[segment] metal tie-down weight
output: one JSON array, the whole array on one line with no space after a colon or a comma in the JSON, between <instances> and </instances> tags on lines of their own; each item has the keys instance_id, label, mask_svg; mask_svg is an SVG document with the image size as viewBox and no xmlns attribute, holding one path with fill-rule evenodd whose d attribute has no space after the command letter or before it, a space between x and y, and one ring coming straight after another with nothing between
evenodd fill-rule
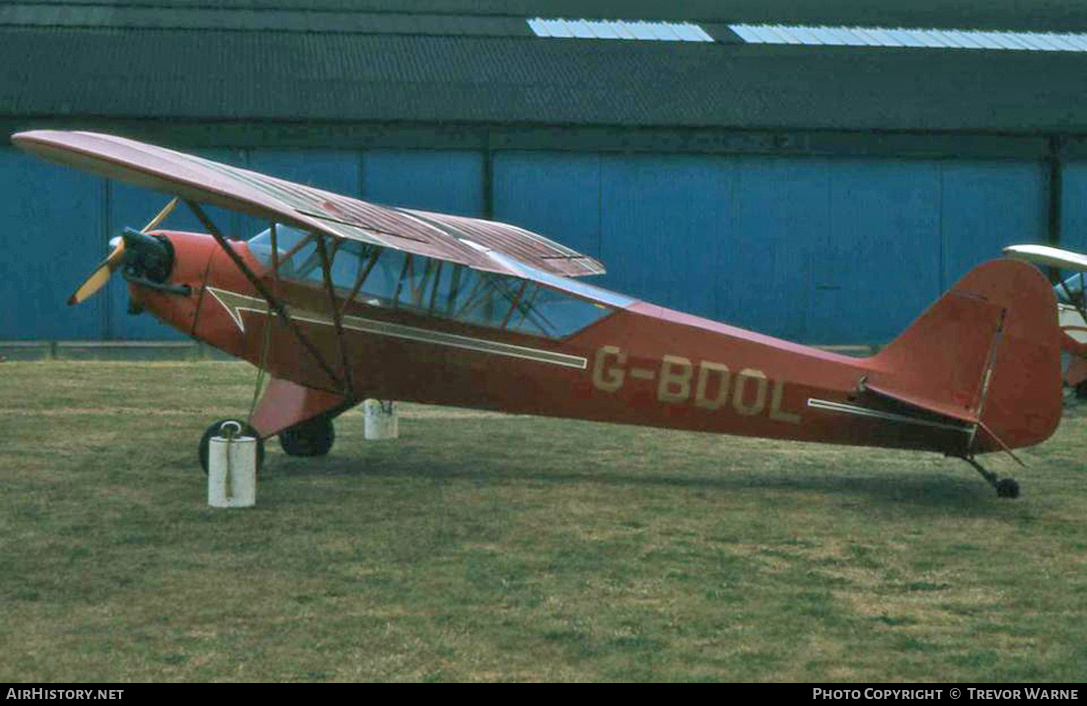
<instances>
[{"instance_id":1,"label":"metal tie-down weight","mask_svg":"<svg viewBox=\"0 0 1087 706\"><path fill-rule=\"evenodd\" d=\"M364 438L368 440L382 440L398 438L398 418L393 401L384 401L373 399L368 399L363 403L364 417Z\"/></svg>"},{"instance_id":2,"label":"metal tie-down weight","mask_svg":"<svg viewBox=\"0 0 1087 706\"><path fill-rule=\"evenodd\" d=\"M254 507L256 498L257 441L254 437L242 435L242 427L238 422L226 421L220 427L220 435L211 438L209 445L208 468L208 506L219 508Z\"/></svg>"}]
</instances>

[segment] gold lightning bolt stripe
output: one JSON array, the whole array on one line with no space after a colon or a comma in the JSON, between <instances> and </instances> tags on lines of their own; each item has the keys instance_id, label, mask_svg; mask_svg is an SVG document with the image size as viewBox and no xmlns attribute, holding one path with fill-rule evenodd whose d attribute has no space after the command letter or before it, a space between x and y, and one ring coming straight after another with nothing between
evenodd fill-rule
<instances>
[{"instance_id":1,"label":"gold lightning bolt stripe","mask_svg":"<svg viewBox=\"0 0 1087 706\"><path fill-rule=\"evenodd\" d=\"M367 333L521 359L580 369L587 369L587 358L488 340L474 338L348 315L342 318L343 328ZM269 310L267 302L260 298L243 295L231 291L208 287L207 291L223 306L242 332L245 328L241 312L246 311L267 315ZM321 313L302 310L288 309L288 314L297 321L329 326L335 325L331 317Z\"/></svg>"}]
</instances>

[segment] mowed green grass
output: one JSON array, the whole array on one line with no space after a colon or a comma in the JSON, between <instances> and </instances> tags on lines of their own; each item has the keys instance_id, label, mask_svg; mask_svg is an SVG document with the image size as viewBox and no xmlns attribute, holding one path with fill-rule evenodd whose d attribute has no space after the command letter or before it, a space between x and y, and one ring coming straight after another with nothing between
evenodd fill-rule
<instances>
[{"instance_id":1,"label":"mowed green grass","mask_svg":"<svg viewBox=\"0 0 1087 706\"><path fill-rule=\"evenodd\" d=\"M206 481L196 462L196 441L212 419L247 413L256 371L242 363L6 363L0 373L0 681L422 680L1083 681L1087 667L1087 415L1070 415L1050 442L1021 454L1031 468L1018 470L1007 458L989 457L992 469L1018 477L1025 495L1002 501L965 463L932 455L789 443L403 405L398 441L366 442L358 411L339 419L333 455L321 460L290 459L271 441L255 510L211 510L206 505Z\"/></svg>"}]
</instances>

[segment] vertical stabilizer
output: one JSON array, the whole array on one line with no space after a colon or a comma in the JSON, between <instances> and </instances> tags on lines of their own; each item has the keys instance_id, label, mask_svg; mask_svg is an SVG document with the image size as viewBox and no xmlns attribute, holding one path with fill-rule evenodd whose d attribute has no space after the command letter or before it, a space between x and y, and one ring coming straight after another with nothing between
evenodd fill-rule
<instances>
[{"instance_id":1,"label":"vertical stabilizer","mask_svg":"<svg viewBox=\"0 0 1087 706\"><path fill-rule=\"evenodd\" d=\"M927 411L980 425L978 434L971 438L964 452L971 453L1034 445L1048 438L1058 426L1062 410L1061 369L1060 361L1061 335L1056 316L1056 300L1049 282L1034 266L1013 260L996 260L975 267L872 360L873 372L870 382L874 390Z\"/></svg>"}]
</instances>

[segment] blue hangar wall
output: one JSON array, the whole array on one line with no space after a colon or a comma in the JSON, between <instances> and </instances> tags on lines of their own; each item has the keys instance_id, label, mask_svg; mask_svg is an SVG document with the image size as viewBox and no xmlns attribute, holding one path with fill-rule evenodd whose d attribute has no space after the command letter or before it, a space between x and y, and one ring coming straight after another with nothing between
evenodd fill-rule
<instances>
[{"instance_id":1,"label":"blue hangar wall","mask_svg":"<svg viewBox=\"0 0 1087 706\"><path fill-rule=\"evenodd\" d=\"M1048 166L1037 160L1005 161L638 154L498 150L488 157L480 150L247 150L194 150L203 156L381 203L481 216L490 202L494 218L524 226L601 259L609 271L595 283L674 308L793 340L819 344L878 343L889 341L972 265L998 256L1006 244L1048 240ZM0 150L0 212L5 256L0 263L0 340L180 340L185 337L146 316L128 316L122 279L113 277L108 292L70 309L64 300L106 254L108 239L126 225L140 228L165 203L163 196L93 177L4 148ZM1087 165L1068 165L1064 174L1063 238L1065 246L1087 250L1087 175ZM213 218L234 237L247 237L263 226L251 219L213 209ZM165 223L170 228L201 230L192 215L181 209Z\"/></svg>"}]
</instances>

